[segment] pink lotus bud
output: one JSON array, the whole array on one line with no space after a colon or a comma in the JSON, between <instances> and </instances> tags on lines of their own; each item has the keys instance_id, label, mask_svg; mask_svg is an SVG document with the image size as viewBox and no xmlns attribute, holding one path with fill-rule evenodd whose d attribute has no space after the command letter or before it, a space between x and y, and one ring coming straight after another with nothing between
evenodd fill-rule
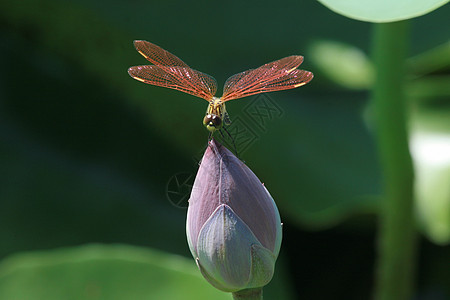
<instances>
[{"instance_id":1,"label":"pink lotus bud","mask_svg":"<svg viewBox=\"0 0 450 300\"><path fill-rule=\"evenodd\" d=\"M203 276L215 287L226 292L234 292L246 289L260 288L269 283L273 275L275 262L280 250L282 234L280 216L275 203L268 191L251 170L225 147L212 140L206 150L194 183L189 203L187 218L187 236L189 247Z\"/></svg>"}]
</instances>

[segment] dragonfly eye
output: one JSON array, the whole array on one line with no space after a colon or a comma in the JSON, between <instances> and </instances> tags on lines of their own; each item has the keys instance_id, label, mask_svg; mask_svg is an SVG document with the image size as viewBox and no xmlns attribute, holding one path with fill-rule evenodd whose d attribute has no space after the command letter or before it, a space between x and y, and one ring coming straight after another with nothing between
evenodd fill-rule
<instances>
[{"instance_id":1,"label":"dragonfly eye","mask_svg":"<svg viewBox=\"0 0 450 300\"><path fill-rule=\"evenodd\" d=\"M222 126L222 120L219 116L210 114L207 114L204 118L203 123L210 132L213 132L220 129Z\"/></svg>"},{"instance_id":2,"label":"dragonfly eye","mask_svg":"<svg viewBox=\"0 0 450 300\"><path fill-rule=\"evenodd\" d=\"M214 126L218 127L222 125L222 120L219 116L213 115L212 118L211 122L215 125Z\"/></svg>"}]
</instances>

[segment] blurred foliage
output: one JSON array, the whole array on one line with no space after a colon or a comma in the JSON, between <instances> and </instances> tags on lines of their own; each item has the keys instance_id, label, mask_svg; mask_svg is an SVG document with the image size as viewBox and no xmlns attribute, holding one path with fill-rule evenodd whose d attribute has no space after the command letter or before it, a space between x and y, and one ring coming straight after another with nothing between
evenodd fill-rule
<instances>
[{"instance_id":1,"label":"blurred foliage","mask_svg":"<svg viewBox=\"0 0 450 300\"><path fill-rule=\"evenodd\" d=\"M358 90L363 89L368 89L373 85L374 75L373 67L369 58L362 49L357 48L350 45L333 41L322 41L317 41L310 46L309 52L314 63L317 66L319 74L323 73L324 77L329 78L331 82L336 83L345 88Z\"/></svg>"},{"instance_id":2,"label":"blurred foliage","mask_svg":"<svg viewBox=\"0 0 450 300\"><path fill-rule=\"evenodd\" d=\"M424 15L448 3L448 0L398 0L394 2L387 0L380 0L376 1L366 0L349 0L345 1L327 0L318 0L323 4L335 12L350 18L371 22L393 22L412 18Z\"/></svg>"},{"instance_id":3,"label":"blurred foliage","mask_svg":"<svg viewBox=\"0 0 450 300\"><path fill-rule=\"evenodd\" d=\"M192 261L178 256L161 253L153 250L121 245L104 246L100 245L89 245L83 247L53 250L48 252L22 253L11 257L0 264L0 299L40 300L63 299L106 299L110 300L131 299L231 299L231 295L219 291L207 283L199 273Z\"/></svg>"},{"instance_id":4,"label":"blurred foliage","mask_svg":"<svg viewBox=\"0 0 450 300\"><path fill-rule=\"evenodd\" d=\"M315 78L310 84L295 90L269 94L268 102L277 107L277 116L266 107L259 107L255 98L232 101L227 107L233 123L242 125L254 137L240 148L240 156L267 186L278 205L287 233L281 255L274 280L264 292L270 298L293 299L293 292L316 299L362 299L356 294L351 298L345 283L334 285L342 275L371 282L373 256L364 256L360 261L361 269L352 269L352 257L367 250L347 241L363 236L372 236L373 218L377 211L380 194L380 174L371 126L371 109L367 105L367 90L370 86L370 25L333 14L316 1L303 1L275 6L270 2L248 1L244 2L120 1L77 1L0 1L0 256L5 257L18 251L47 249L91 243L125 243L153 248L190 257L185 237L185 210L172 205L166 190L170 181L178 173L196 174L198 159L206 146L207 134L201 123L207 102L172 90L148 86L132 79L126 74L127 67L148 63L133 49L133 39L147 39L174 53L194 68L214 76L221 86L228 76L291 54L305 55L302 68L314 72ZM450 134L449 73L448 22L449 5L414 21L408 86L411 132L425 128L430 133ZM430 177L418 167L418 214L424 234L435 242L449 244L450 217L446 211L450 202L448 165ZM450 293L443 279L447 274L435 266L450 254L448 247L430 248L420 267L419 290ZM318 231L312 239L305 230L336 230L322 237ZM67 252L67 258L78 253L74 248ZM24 261L31 264L42 252ZM332 265L346 256L348 263ZM307 278L316 271L313 283ZM448 255L433 256L437 250ZM327 249L326 254L312 249Z\"/></svg>"}]
</instances>

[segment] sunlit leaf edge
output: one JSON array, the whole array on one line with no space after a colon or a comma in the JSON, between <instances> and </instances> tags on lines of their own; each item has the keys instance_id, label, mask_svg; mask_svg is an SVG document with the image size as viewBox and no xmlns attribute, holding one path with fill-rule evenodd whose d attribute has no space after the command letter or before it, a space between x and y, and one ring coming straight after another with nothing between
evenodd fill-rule
<instances>
[{"instance_id":1,"label":"sunlit leaf edge","mask_svg":"<svg viewBox=\"0 0 450 300\"><path fill-rule=\"evenodd\" d=\"M348 5L348 1L321 0L317 0L322 4L334 12L349 18L361 21L377 23L383 23L400 21L410 19L424 15L433 11L449 2L449 0L428 1L432 4L421 9L411 10L407 12L403 11L391 11L390 15L386 16L385 14L379 13L378 16L376 7L380 5L378 1L354 1L355 5L350 8L344 6L343 3ZM355 12L356 8L360 7L364 6L364 14Z\"/></svg>"}]
</instances>

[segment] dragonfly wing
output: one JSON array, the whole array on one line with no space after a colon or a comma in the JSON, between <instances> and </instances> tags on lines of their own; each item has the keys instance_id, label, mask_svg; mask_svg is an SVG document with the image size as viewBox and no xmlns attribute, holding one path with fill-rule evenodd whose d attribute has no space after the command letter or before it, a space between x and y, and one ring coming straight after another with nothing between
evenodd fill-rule
<instances>
[{"instance_id":1,"label":"dragonfly wing","mask_svg":"<svg viewBox=\"0 0 450 300\"><path fill-rule=\"evenodd\" d=\"M154 64L160 66L176 66L180 67L189 68L189 66L176 56L160 47L152 43L146 41L140 40L135 40L134 45L137 51L149 61Z\"/></svg>"},{"instance_id":2,"label":"dragonfly wing","mask_svg":"<svg viewBox=\"0 0 450 300\"><path fill-rule=\"evenodd\" d=\"M187 93L210 101L213 97L217 89L217 84L215 79L208 75L187 67L181 67L175 66L169 67L153 65L145 65L141 66L135 66L128 69L128 72L131 77L142 82L149 84L173 89Z\"/></svg>"},{"instance_id":3,"label":"dragonfly wing","mask_svg":"<svg viewBox=\"0 0 450 300\"><path fill-rule=\"evenodd\" d=\"M298 87L307 83L313 78L313 74L308 71L295 69L303 62L303 56L291 56L266 64L256 69L249 70L233 75L226 81L222 98L223 102L265 92L269 92L290 89Z\"/></svg>"}]
</instances>

